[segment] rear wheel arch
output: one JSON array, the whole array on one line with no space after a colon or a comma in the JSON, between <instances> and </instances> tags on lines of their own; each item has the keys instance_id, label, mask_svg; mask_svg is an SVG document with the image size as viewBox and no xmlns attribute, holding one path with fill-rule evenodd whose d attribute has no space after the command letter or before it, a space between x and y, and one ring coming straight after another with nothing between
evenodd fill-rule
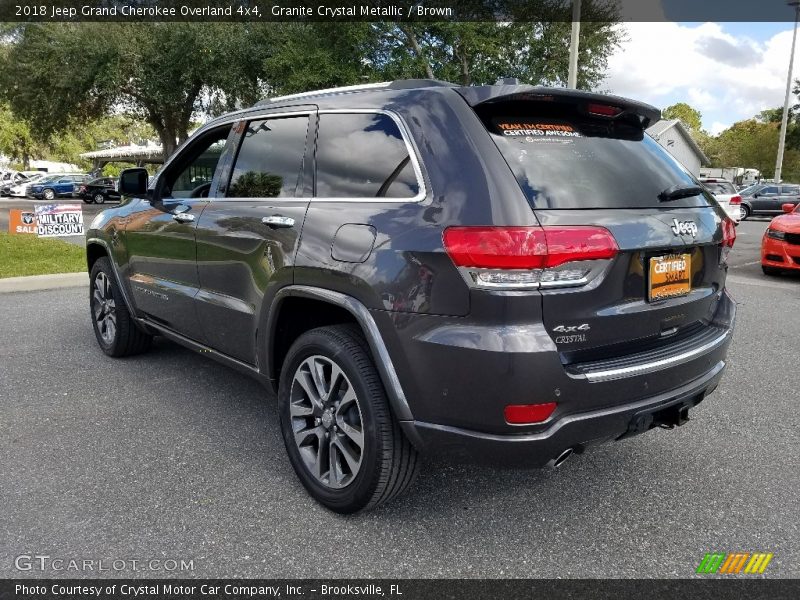
<instances>
[{"instance_id":1,"label":"rear wheel arch","mask_svg":"<svg viewBox=\"0 0 800 600\"><path fill-rule=\"evenodd\" d=\"M269 378L277 389L283 362L293 342L306 331L320 327L347 323L356 325L367 342L372 359L378 371L396 417L400 421L413 421L413 416L385 344L375 323L366 306L355 298L339 292L310 286L293 285L280 289L271 303L266 325L266 362Z\"/></svg>"}]
</instances>

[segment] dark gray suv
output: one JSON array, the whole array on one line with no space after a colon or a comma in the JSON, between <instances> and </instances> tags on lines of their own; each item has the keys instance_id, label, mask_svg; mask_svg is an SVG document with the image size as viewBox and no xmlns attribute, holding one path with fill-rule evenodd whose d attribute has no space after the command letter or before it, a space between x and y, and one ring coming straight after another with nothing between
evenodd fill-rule
<instances>
[{"instance_id":1,"label":"dark gray suv","mask_svg":"<svg viewBox=\"0 0 800 600\"><path fill-rule=\"evenodd\" d=\"M91 315L98 343L107 355L125 356L146 350L153 335L162 335L256 378L277 392L282 432L291 463L310 494L332 510L347 513L376 506L404 490L414 478L420 453L452 454L514 466L557 465L590 445L685 423L690 409L712 392L722 377L736 309L725 288L726 260L735 238L734 225L692 176L643 131L661 117L653 107L618 97L521 85L461 87L439 81L417 80L322 91L270 100L205 124L170 158L149 186L145 169L125 170L120 179L123 203L98 215L87 233Z\"/></svg>"}]
</instances>

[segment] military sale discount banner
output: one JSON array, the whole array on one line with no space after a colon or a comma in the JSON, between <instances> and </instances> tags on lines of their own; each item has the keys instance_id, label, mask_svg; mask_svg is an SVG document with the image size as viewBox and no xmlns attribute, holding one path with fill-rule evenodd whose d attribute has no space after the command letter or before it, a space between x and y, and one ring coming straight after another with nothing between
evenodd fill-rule
<instances>
[{"instance_id":1,"label":"military sale discount banner","mask_svg":"<svg viewBox=\"0 0 800 600\"><path fill-rule=\"evenodd\" d=\"M44 204L35 206L35 215L37 226L37 236L42 237L54 237L84 235L84 229L82 209L80 204Z\"/></svg>"}]
</instances>

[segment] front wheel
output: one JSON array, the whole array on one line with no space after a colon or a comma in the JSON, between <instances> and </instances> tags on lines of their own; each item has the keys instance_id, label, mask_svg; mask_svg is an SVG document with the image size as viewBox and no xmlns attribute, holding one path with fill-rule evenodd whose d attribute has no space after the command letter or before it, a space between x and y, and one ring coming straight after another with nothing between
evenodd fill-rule
<instances>
[{"instance_id":1,"label":"front wheel","mask_svg":"<svg viewBox=\"0 0 800 600\"><path fill-rule=\"evenodd\" d=\"M335 512L346 514L372 508L403 492L413 480L418 468L418 456L391 413L388 400L362 334L354 325L339 325L311 330L299 337L291 347L282 367L278 392L281 429L290 461L304 487L319 502Z\"/></svg>"},{"instance_id":2,"label":"front wheel","mask_svg":"<svg viewBox=\"0 0 800 600\"><path fill-rule=\"evenodd\" d=\"M98 344L107 355L114 357L121 357L141 353L149 348L153 337L138 328L126 306L122 295L117 283L108 258L102 257L94 263L90 276L90 309L93 327Z\"/></svg>"},{"instance_id":3,"label":"front wheel","mask_svg":"<svg viewBox=\"0 0 800 600\"><path fill-rule=\"evenodd\" d=\"M765 275L772 276L778 276L782 274L782 272L780 269L773 267L763 266L762 264L762 270Z\"/></svg>"},{"instance_id":4,"label":"front wheel","mask_svg":"<svg viewBox=\"0 0 800 600\"><path fill-rule=\"evenodd\" d=\"M104 204L105 200L105 198L104 194L100 193L96 193L94 196L93 200L95 204Z\"/></svg>"},{"instance_id":5,"label":"front wheel","mask_svg":"<svg viewBox=\"0 0 800 600\"><path fill-rule=\"evenodd\" d=\"M43 195L44 199L48 200L52 200L56 197L54 190L50 189L46 189L43 191Z\"/></svg>"}]
</instances>

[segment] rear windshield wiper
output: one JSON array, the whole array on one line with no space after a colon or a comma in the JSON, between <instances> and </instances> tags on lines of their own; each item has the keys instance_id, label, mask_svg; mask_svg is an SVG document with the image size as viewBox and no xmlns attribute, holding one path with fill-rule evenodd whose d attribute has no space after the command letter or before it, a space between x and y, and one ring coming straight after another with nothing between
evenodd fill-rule
<instances>
[{"instance_id":1,"label":"rear windshield wiper","mask_svg":"<svg viewBox=\"0 0 800 600\"><path fill-rule=\"evenodd\" d=\"M658 196L659 200L663 202L685 198L698 195L702 193L703 189L696 185L677 184L662 191Z\"/></svg>"}]
</instances>

